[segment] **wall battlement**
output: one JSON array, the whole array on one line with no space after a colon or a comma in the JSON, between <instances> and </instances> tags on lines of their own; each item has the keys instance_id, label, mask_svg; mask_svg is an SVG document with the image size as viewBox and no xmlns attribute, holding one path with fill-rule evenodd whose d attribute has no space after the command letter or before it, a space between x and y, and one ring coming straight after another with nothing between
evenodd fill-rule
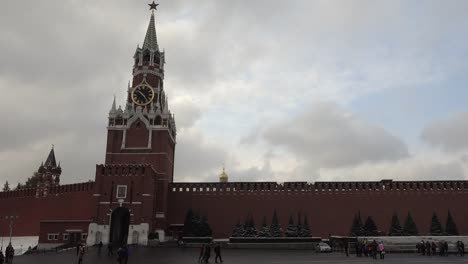
<instances>
[{"instance_id":1,"label":"wall battlement","mask_svg":"<svg viewBox=\"0 0 468 264\"><path fill-rule=\"evenodd\" d=\"M58 195L75 192L81 192L92 191L94 184L94 182L87 182L83 183L69 184L49 187L48 191L48 195ZM37 192L37 188L29 188L25 189L16 190L12 191L0 192L0 199L19 198L36 197Z\"/></svg>"},{"instance_id":2,"label":"wall battlement","mask_svg":"<svg viewBox=\"0 0 468 264\"><path fill-rule=\"evenodd\" d=\"M365 192L369 191L384 192L392 192L399 191L403 192L416 191L434 192L441 191L468 191L468 181L404 181L383 180L379 181L359 182L317 182L313 183L303 182L286 182L282 183L274 182L237 182L223 183L217 182L195 183L171 183L169 186L169 192L202 192L211 193L216 192L220 193L231 192Z\"/></svg>"}]
</instances>

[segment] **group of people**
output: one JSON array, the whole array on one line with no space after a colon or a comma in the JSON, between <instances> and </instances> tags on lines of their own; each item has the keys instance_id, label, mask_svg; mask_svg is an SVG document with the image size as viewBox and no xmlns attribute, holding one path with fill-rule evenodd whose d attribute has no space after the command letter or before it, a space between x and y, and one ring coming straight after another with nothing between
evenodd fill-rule
<instances>
[{"instance_id":1,"label":"group of people","mask_svg":"<svg viewBox=\"0 0 468 264\"><path fill-rule=\"evenodd\" d=\"M199 263L209 263L209 260L211 256L211 251L212 247L214 249L215 257L215 263L218 263L218 259L219 260L221 264L223 261L221 255L221 248L219 243L206 243L208 244L203 244L200 250L200 254L198 260Z\"/></svg>"},{"instance_id":2,"label":"group of people","mask_svg":"<svg viewBox=\"0 0 468 264\"><path fill-rule=\"evenodd\" d=\"M385 257L385 246L383 242L383 241L378 242L374 239L372 242L365 240L363 241L358 241L355 246L356 248L356 256L359 257L364 257L362 256L368 257L372 257L373 259L377 259L378 254L380 259L384 259Z\"/></svg>"},{"instance_id":3,"label":"group of people","mask_svg":"<svg viewBox=\"0 0 468 264\"><path fill-rule=\"evenodd\" d=\"M119 264L127 264L130 253L128 245L125 244L118 248L117 253L117 260ZM83 262L83 258L85 254L86 250L85 246L82 244L77 244L76 249L76 253L78 257L78 264L82 264ZM107 246L108 251L107 254L109 256L114 256L113 247L112 243L109 243ZM97 246L98 248L98 255L100 255L102 250L103 244L101 241ZM0 262L0 264L4 264L2 263Z\"/></svg>"},{"instance_id":4,"label":"group of people","mask_svg":"<svg viewBox=\"0 0 468 264\"><path fill-rule=\"evenodd\" d=\"M433 255L437 255L437 250L439 250L439 252L438 252L440 256L448 256L449 251L449 247L447 241L438 241L437 244L435 240L431 242L422 240L421 242L416 245L417 250L419 254L424 255L430 256ZM457 249L457 254L461 255L459 256L464 256L464 251L465 244L461 241L457 241L456 245Z\"/></svg>"},{"instance_id":5,"label":"group of people","mask_svg":"<svg viewBox=\"0 0 468 264\"><path fill-rule=\"evenodd\" d=\"M117 251L117 260L119 264L127 264L130 255L130 251L128 246L129 245L125 244L121 246L120 246ZM108 256L112 256L114 255L112 242L107 245L108 252L107 250L107 254ZM102 247L103 245L101 241L98 245L98 249L99 255Z\"/></svg>"},{"instance_id":6,"label":"group of people","mask_svg":"<svg viewBox=\"0 0 468 264\"><path fill-rule=\"evenodd\" d=\"M3 250L0 250L0 264L9 264L13 263L13 259L15 252L13 247L10 242L5 251L5 254L3 254Z\"/></svg>"}]
</instances>

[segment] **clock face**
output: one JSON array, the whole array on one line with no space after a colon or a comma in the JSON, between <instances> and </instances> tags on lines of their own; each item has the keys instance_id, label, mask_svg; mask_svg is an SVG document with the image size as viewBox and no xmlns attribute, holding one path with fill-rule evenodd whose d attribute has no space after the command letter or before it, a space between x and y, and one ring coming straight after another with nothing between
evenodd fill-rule
<instances>
[{"instance_id":1,"label":"clock face","mask_svg":"<svg viewBox=\"0 0 468 264\"><path fill-rule=\"evenodd\" d=\"M131 95L132 100L135 104L140 105L146 105L150 103L153 100L154 96L154 91L152 87L148 85L139 85L132 90Z\"/></svg>"}]
</instances>

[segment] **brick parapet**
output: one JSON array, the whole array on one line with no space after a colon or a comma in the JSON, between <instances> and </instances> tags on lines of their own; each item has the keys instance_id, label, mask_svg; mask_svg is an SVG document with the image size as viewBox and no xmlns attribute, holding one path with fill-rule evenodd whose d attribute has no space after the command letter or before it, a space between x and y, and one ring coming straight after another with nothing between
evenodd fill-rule
<instances>
[{"instance_id":1,"label":"brick parapet","mask_svg":"<svg viewBox=\"0 0 468 264\"><path fill-rule=\"evenodd\" d=\"M369 192L369 191L384 192L435 191L433 192L446 191L468 191L468 181L401 181L383 180L381 181L357 182L317 182L313 183L303 182L286 182L282 183L272 182L238 182L222 183L216 182L194 183L181 182L169 184L169 192L203 192L210 193L215 192L219 193L228 192L335 192Z\"/></svg>"}]
</instances>

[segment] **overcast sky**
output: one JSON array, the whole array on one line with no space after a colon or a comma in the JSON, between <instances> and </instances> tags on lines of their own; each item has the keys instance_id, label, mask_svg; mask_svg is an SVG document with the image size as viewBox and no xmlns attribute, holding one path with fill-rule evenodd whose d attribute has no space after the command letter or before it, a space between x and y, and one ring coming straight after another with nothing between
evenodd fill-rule
<instances>
[{"instance_id":1,"label":"overcast sky","mask_svg":"<svg viewBox=\"0 0 468 264\"><path fill-rule=\"evenodd\" d=\"M224 162L231 181L297 181L368 180L392 179L401 180L466 179L468 174L468 28L468 1L363 1L302 1L160 0L156 20L159 47L166 50L165 86L170 108L175 115L178 128L175 181L216 181ZM72 183L94 179L95 165L104 162L107 116L115 93L119 104L124 104L127 84L131 77L132 57L138 44L142 45L150 16L146 1L44 0L6 1L0 2L0 120L0 184L7 180L11 183L24 182L46 158L52 143L63 168L62 183Z\"/></svg>"}]
</instances>

